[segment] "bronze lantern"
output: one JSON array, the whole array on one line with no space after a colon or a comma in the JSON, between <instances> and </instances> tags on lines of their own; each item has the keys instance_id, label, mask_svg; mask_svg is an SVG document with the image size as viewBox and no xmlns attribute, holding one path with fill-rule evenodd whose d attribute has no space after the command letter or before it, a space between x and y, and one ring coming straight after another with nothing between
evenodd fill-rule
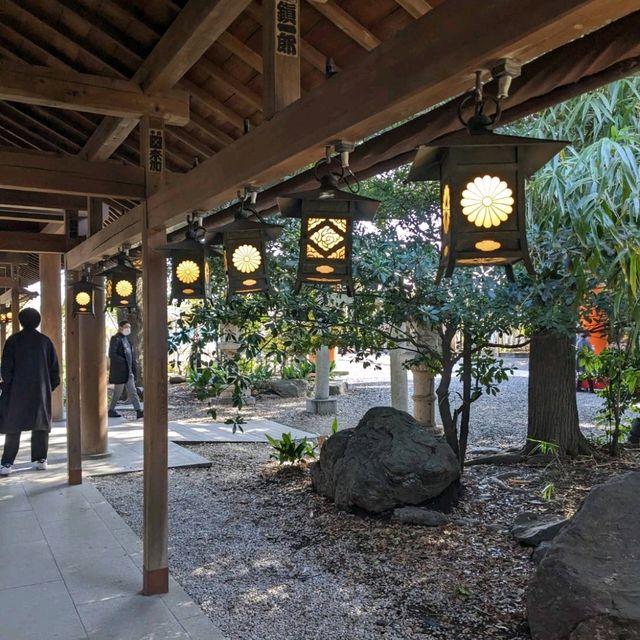
<instances>
[{"instance_id":1,"label":"bronze lantern","mask_svg":"<svg viewBox=\"0 0 640 640\"><path fill-rule=\"evenodd\" d=\"M314 284L324 284L345 287L347 294L352 296L354 290L352 269L353 221L358 220L372 220L380 204L379 201L340 190L337 186L339 175L329 172L320 177L320 187L314 190L291 194L276 198L282 217L301 218L300 253L295 291L299 291L303 283Z\"/></svg>"},{"instance_id":2,"label":"bronze lantern","mask_svg":"<svg viewBox=\"0 0 640 640\"><path fill-rule=\"evenodd\" d=\"M176 299L179 305L185 299L201 299L206 300L209 296L209 251L205 243L205 229L201 226L196 218L190 218L188 222L184 240L168 244L156 250L165 255L171 260L170 299Z\"/></svg>"},{"instance_id":3,"label":"bronze lantern","mask_svg":"<svg viewBox=\"0 0 640 640\"><path fill-rule=\"evenodd\" d=\"M268 294L269 288L266 247L267 241L277 239L282 231L282 226L263 222L256 211L243 203L232 222L218 229L211 242L214 245L222 245L228 289L228 297L258 293Z\"/></svg>"},{"instance_id":4,"label":"bronze lantern","mask_svg":"<svg viewBox=\"0 0 640 640\"><path fill-rule=\"evenodd\" d=\"M89 315L94 316L94 306L96 285L89 281L86 275L83 275L80 281L73 283L70 288L71 295L73 296L72 306L73 316L84 315Z\"/></svg>"},{"instance_id":5,"label":"bronze lantern","mask_svg":"<svg viewBox=\"0 0 640 640\"><path fill-rule=\"evenodd\" d=\"M122 254L117 257L117 264L113 267L105 270L98 275L106 276L106 307L112 309L134 309L137 305L137 282L139 271L132 266L126 255Z\"/></svg>"},{"instance_id":6,"label":"bronze lantern","mask_svg":"<svg viewBox=\"0 0 640 640\"><path fill-rule=\"evenodd\" d=\"M13 318L13 314L10 308L4 305L0 311L0 323L5 325L11 323Z\"/></svg>"},{"instance_id":7,"label":"bronze lantern","mask_svg":"<svg viewBox=\"0 0 640 640\"><path fill-rule=\"evenodd\" d=\"M461 119L468 130L443 136L426 145L419 147L408 177L410 181L439 180L442 211L440 260L437 281L444 275L449 278L456 266L504 265L509 277L513 278L512 266L521 261L531 274L533 270L527 245L525 215L525 180L541 167L569 143L562 141L556 141L497 134L491 131L499 119L500 105L497 99L490 98L496 105L496 113L492 118L484 115L485 102L480 85L473 95L476 101L475 115L467 122ZM462 102L461 107L469 100L470 96Z\"/></svg>"}]
</instances>

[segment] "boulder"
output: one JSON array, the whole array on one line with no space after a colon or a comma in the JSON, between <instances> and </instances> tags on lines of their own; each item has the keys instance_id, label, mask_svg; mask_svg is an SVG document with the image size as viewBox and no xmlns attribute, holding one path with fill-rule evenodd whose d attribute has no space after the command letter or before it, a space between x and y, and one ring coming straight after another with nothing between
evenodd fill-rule
<instances>
[{"instance_id":1,"label":"boulder","mask_svg":"<svg viewBox=\"0 0 640 640\"><path fill-rule=\"evenodd\" d=\"M551 542L546 541L541 543L536 547L535 547L531 556L532 561L536 564L539 564L546 555L548 551L551 546Z\"/></svg>"},{"instance_id":2,"label":"boulder","mask_svg":"<svg viewBox=\"0 0 640 640\"><path fill-rule=\"evenodd\" d=\"M186 382L186 378L184 376L180 375L171 375L169 378L169 383L172 384L179 384L184 383Z\"/></svg>"},{"instance_id":3,"label":"boulder","mask_svg":"<svg viewBox=\"0 0 640 640\"><path fill-rule=\"evenodd\" d=\"M411 524L432 527L438 527L446 524L450 521L443 513L426 508L416 507L402 507L394 510L392 516L392 521L407 524Z\"/></svg>"},{"instance_id":4,"label":"boulder","mask_svg":"<svg viewBox=\"0 0 640 640\"><path fill-rule=\"evenodd\" d=\"M514 538L523 545L535 547L541 543L552 540L561 529L569 522L564 518L553 515L547 515L530 512L523 512L517 516L511 528L511 532Z\"/></svg>"},{"instance_id":5,"label":"boulder","mask_svg":"<svg viewBox=\"0 0 640 640\"><path fill-rule=\"evenodd\" d=\"M332 396L341 395L345 395L348 391L348 384L346 380L337 379L339 380L331 380L329 386L329 395Z\"/></svg>"},{"instance_id":6,"label":"boulder","mask_svg":"<svg viewBox=\"0 0 640 640\"><path fill-rule=\"evenodd\" d=\"M378 407L368 410L355 429L344 429L329 437L321 449L319 461L311 466L312 483L317 492L332 499L338 507L347 509L357 507L376 514L401 506L420 504L439 495L459 478L459 467L455 454L444 440L436 437L407 413L388 407Z\"/></svg>"},{"instance_id":7,"label":"boulder","mask_svg":"<svg viewBox=\"0 0 640 640\"><path fill-rule=\"evenodd\" d=\"M533 640L640 640L640 546L640 472L629 472L592 489L575 515L551 543L530 584L527 597L529 623Z\"/></svg>"},{"instance_id":8,"label":"boulder","mask_svg":"<svg viewBox=\"0 0 640 640\"><path fill-rule=\"evenodd\" d=\"M271 381L270 384L271 390L278 395L282 397L306 397L308 388L308 382L303 379L277 379Z\"/></svg>"}]
</instances>

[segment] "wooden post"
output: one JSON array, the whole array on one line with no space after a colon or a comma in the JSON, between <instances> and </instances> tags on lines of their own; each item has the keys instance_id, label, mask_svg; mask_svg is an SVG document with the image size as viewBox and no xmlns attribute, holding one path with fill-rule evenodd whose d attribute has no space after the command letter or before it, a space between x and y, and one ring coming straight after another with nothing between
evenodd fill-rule
<instances>
[{"instance_id":1,"label":"wooden post","mask_svg":"<svg viewBox=\"0 0 640 640\"><path fill-rule=\"evenodd\" d=\"M143 265L143 312L145 367L144 380L144 470L143 585L143 594L151 595L168 592L168 439L167 386L167 298L166 259L154 249L166 244L166 230L149 228L148 198L144 200L142 235ZM140 125L141 157L145 169L147 197L162 185L165 167L163 122L157 119L143 118Z\"/></svg>"},{"instance_id":2,"label":"wooden post","mask_svg":"<svg viewBox=\"0 0 640 640\"><path fill-rule=\"evenodd\" d=\"M17 279L15 285L11 291L11 301L12 323L12 334L15 334L20 331L20 325L19 321L18 316L20 310L19 289L19 283Z\"/></svg>"},{"instance_id":3,"label":"wooden post","mask_svg":"<svg viewBox=\"0 0 640 640\"><path fill-rule=\"evenodd\" d=\"M69 289L72 284L80 278L78 272L66 271L66 278L67 291L65 297L65 351L67 434L68 484L73 485L82 483L82 453L80 383L80 357L79 327L78 318L73 316L73 299Z\"/></svg>"},{"instance_id":4,"label":"wooden post","mask_svg":"<svg viewBox=\"0 0 640 640\"><path fill-rule=\"evenodd\" d=\"M93 281L97 286L94 296L95 316L85 315L79 318L80 353L81 419L82 441L82 455L101 456L108 454L107 380L107 369L105 347L105 303L104 278L94 278ZM89 219L89 235L96 233L102 228L102 201L89 197L88 207Z\"/></svg>"},{"instance_id":5,"label":"wooden post","mask_svg":"<svg viewBox=\"0 0 640 640\"><path fill-rule=\"evenodd\" d=\"M276 113L300 98L300 0L264 0L263 9L265 13L263 25L264 109L265 118L269 119Z\"/></svg>"},{"instance_id":6,"label":"wooden post","mask_svg":"<svg viewBox=\"0 0 640 640\"><path fill-rule=\"evenodd\" d=\"M6 325L7 324L4 323L0 324L0 355L2 352L6 339Z\"/></svg>"},{"instance_id":7,"label":"wooden post","mask_svg":"<svg viewBox=\"0 0 640 640\"><path fill-rule=\"evenodd\" d=\"M61 286L60 282L61 276L61 262L59 254L39 254L39 266L41 289L41 331L51 339L54 345L58 357L62 362L62 315ZM52 393L52 417L55 422L63 419L62 385Z\"/></svg>"}]
</instances>

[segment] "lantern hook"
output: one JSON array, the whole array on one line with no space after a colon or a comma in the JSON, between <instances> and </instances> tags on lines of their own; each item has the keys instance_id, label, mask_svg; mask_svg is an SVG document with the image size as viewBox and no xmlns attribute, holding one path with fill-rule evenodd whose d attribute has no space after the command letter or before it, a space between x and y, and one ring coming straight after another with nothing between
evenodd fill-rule
<instances>
[{"instance_id":1,"label":"lantern hook","mask_svg":"<svg viewBox=\"0 0 640 640\"><path fill-rule=\"evenodd\" d=\"M458 107L458 117L460 121L467 129L471 133L480 133L492 130L497 124L501 115L501 106L500 99L489 95L485 95L483 90L482 75L482 70L476 70L476 80L474 89L463 98ZM466 120L462 113L472 100L475 114ZM486 114L485 110L488 102L495 104L495 110L494 114L490 116Z\"/></svg>"}]
</instances>

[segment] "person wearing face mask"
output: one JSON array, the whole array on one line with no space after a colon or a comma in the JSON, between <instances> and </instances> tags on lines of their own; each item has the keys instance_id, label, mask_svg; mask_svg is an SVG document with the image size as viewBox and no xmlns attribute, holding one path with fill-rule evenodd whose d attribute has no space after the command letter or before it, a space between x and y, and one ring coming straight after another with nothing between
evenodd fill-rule
<instances>
[{"instance_id":1,"label":"person wearing face mask","mask_svg":"<svg viewBox=\"0 0 640 640\"><path fill-rule=\"evenodd\" d=\"M116 406L126 386L128 395L136 411L136 419L143 418L143 411L139 399L136 387L136 380L137 370L135 354L129 336L131 332L131 325L127 320L119 321L119 328L118 333L111 337L109 348L110 369L109 374L109 383L115 385L108 413L109 417L122 417L116 410Z\"/></svg>"}]
</instances>

